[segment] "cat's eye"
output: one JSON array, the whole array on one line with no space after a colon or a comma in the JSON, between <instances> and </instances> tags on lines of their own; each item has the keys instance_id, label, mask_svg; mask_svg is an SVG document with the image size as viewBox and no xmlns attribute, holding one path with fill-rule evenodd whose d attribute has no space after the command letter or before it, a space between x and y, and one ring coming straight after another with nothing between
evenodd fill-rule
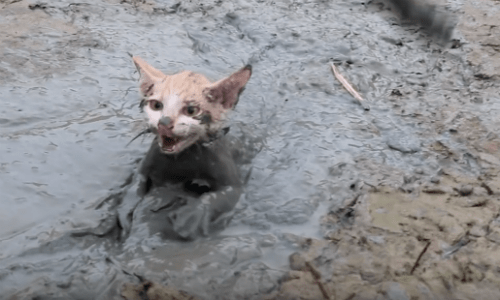
<instances>
[{"instance_id":1,"label":"cat's eye","mask_svg":"<svg viewBox=\"0 0 500 300\"><path fill-rule=\"evenodd\" d=\"M149 100L149 104L150 108L156 111L160 110L164 107L163 106L162 102L155 100Z\"/></svg>"},{"instance_id":2,"label":"cat's eye","mask_svg":"<svg viewBox=\"0 0 500 300\"><path fill-rule=\"evenodd\" d=\"M185 115L190 116L195 116L199 114L200 112L200 108L197 106L193 105L189 105L185 107L184 106L183 112Z\"/></svg>"}]
</instances>

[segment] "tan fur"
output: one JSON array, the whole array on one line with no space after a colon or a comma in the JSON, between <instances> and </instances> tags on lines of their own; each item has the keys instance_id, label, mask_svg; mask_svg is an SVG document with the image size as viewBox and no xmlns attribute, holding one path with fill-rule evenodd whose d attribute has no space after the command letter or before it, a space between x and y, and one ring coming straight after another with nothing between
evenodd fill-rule
<instances>
[{"instance_id":1,"label":"tan fur","mask_svg":"<svg viewBox=\"0 0 500 300\"><path fill-rule=\"evenodd\" d=\"M184 103L193 102L199 105L202 111L209 111L211 114L214 122L220 121L224 115L225 110L222 105L215 105L209 102L208 101L203 92L207 88L211 87L212 83L204 76L190 71L184 71L174 75L168 76L159 84L158 88L161 92L160 99L164 99L170 95L177 95Z\"/></svg>"},{"instance_id":2,"label":"tan fur","mask_svg":"<svg viewBox=\"0 0 500 300\"><path fill-rule=\"evenodd\" d=\"M188 71L184 71L177 74L168 76L148 64L139 57L134 56L133 60L141 75L140 84L140 89L146 103L144 110L148 116L148 123L154 129L158 130L160 119L167 117L172 121L171 134L181 140L178 147L171 153L177 153L199 140L203 140L220 129L228 111L232 109L236 104L239 94L250 77L252 69L248 66L226 78L213 83L203 75ZM198 107L200 111L199 116L190 116L186 115L183 110L189 105ZM149 104L152 100L161 102L164 107L160 110L156 110L150 107ZM210 122L202 122L200 116L207 116ZM163 140L161 135L159 142L162 147Z\"/></svg>"}]
</instances>

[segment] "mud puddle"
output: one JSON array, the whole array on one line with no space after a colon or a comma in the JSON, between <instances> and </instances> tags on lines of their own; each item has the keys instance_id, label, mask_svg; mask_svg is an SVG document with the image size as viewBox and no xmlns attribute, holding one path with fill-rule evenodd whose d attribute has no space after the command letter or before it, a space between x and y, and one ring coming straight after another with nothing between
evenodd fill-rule
<instances>
[{"instance_id":1,"label":"mud puddle","mask_svg":"<svg viewBox=\"0 0 500 300\"><path fill-rule=\"evenodd\" d=\"M496 178L500 162L497 119L499 103L498 54L495 12L500 6L494 1L450 1L442 4L457 16L459 22L452 44L442 49L414 26L402 25L383 3L300 1L188 1L78 1L0 1L0 100L0 136L4 150L0 162L2 200L0 206L0 289L5 299L120 299L141 292L178 293L203 299L249 299L301 297L305 299L404 299L433 297L447 299L447 294L472 300L473 289L484 293L484 299L497 299L495 258L498 206ZM229 227L217 235L189 242L168 241L141 233L120 241L111 198L123 190L148 147L149 138L125 145L144 128L143 118L138 107L137 75L128 53L141 56L168 74L188 68L216 80L251 62L254 72L233 116L231 133L248 143L248 149L260 149L251 162L252 174ZM371 111L364 111L335 81L327 62L340 62L340 70L370 102Z\"/></svg>"}]
</instances>

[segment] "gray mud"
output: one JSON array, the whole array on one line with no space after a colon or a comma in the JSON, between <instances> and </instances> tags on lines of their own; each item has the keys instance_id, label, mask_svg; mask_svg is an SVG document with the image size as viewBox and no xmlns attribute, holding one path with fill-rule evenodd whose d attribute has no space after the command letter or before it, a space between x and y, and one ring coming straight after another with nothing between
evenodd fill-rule
<instances>
[{"instance_id":1,"label":"gray mud","mask_svg":"<svg viewBox=\"0 0 500 300\"><path fill-rule=\"evenodd\" d=\"M134 299L134 293L164 298L239 299L439 299L498 299L498 244L500 240L499 201L500 141L497 134L500 93L500 3L490 0L442 1L443 9L456 15L458 25L450 44L441 46L415 26L401 23L383 2L333 1L89 1L85 2L5 0L0 1L0 138L3 146L0 161L0 290L2 299ZM124 239L117 222L117 206L130 186L131 179L150 144L150 136L125 145L145 127L138 105L137 73L128 53L140 56L169 75L187 68L218 80L250 62L254 72L233 114L230 133L252 154L241 170L253 170L230 223L221 233L187 242L167 240L139 229ZM340 70L368 100L371 110L365 111L335 80L327 63L338 62Z\"/></svg>"}]
</instances>

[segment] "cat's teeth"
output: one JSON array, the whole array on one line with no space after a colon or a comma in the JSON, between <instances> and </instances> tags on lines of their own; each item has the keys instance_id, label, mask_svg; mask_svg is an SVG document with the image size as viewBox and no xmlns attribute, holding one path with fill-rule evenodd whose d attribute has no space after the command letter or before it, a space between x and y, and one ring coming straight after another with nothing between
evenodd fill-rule
<instances>
[{"instance_id":1,"label":"cat's teeth","mask_svg":"<svg viewBox=\"0 0 500 300\"><path fill-rule=\"evenodd\" d=\"M162 148L167 151L169 152L173 152L175 147L179 142L182 139L178 138L171 138L167 136L164 136L162 140Z\"/></svg>"}]
</instances>

